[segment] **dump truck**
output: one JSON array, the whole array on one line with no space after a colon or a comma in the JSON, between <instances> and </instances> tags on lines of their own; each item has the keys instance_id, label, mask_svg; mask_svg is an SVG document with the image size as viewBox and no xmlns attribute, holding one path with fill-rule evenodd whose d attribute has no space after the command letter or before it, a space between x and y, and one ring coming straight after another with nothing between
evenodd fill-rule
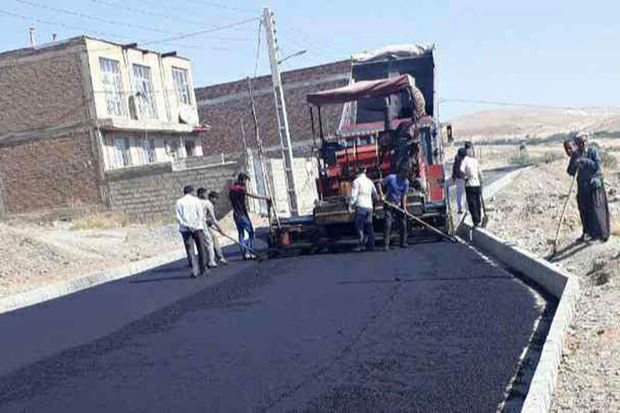
<instances>
[{"instance_id":1,"label":"dump truck","mask_svg":"<svg viewBox=\"0 0 620 413\"><path fill-rule=\"evenodd\" d=\"M367 170L367 176L379 186L384 177L404 166L408 167L411 191L406 200L407 212L445 233L452 233L452 224L444 170L444 152L442 131L436 115L434 48L419 46L397 46L352 56L352 74L348 86L308 94L307 98L319 169L316 181L318 195L312 215L296 217L272 219L270 227L269 250L272 256L291 249L313 251L334 249L338 245L355 242L354 215L348 205L356 169L363 164ZM330 136L325 135L321 108L327 105L343 105L338 131ZM373 211L374 226L380 241L384 220L383 205L380 200ZM423 226L414 222L410 227L410 237L428 235Z\"/></svg>"}]
</instances>

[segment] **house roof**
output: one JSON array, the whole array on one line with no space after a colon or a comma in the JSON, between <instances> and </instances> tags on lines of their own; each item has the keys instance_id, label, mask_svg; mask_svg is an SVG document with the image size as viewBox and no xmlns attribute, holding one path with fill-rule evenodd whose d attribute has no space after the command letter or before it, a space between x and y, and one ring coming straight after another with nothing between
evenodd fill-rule
<instances>
[{"instance_id":1,"label":"house roof","mask_svg":"<svg viewBox=\"0 0 620 413\"><path fill-rule=\"evenodd\" d=\"M82 35L52 42L44 43L34 47L28 47L11 50L0 53L0 60L7 58L16 59L48 52L64 50L73 46L81 45L85 45L85 40L88 39L107 43L113 46L123 47L127 45L103 39L84 35ZM138 47L138 46L130 48L147 53L152 53L161 54L161 52L151 50ZM181 59L190 60L184 57L176 55L175 57Z\"/></svg>"}]
</instances>

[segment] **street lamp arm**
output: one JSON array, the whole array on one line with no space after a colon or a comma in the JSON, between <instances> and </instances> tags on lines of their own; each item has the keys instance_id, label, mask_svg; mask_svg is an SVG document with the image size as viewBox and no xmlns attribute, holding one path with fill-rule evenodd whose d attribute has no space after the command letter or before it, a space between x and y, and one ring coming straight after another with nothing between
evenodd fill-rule
<instances>
[{"instance_id":1,"label":"street lamp arm","mask_svg":"<svg viewBox=\"0 0 620 413\"><path fill-rule=\"evenodd\" d=\"M305 54L308 51L304 49L296 52L278 61L277 64L280 64L285 61L291 58Z\"/></svg>"}]
</instances>

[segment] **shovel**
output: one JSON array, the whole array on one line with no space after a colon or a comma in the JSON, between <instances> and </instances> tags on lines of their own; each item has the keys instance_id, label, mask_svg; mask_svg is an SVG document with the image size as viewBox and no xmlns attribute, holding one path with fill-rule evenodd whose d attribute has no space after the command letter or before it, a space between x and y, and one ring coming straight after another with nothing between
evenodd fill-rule
<instances>
[{"instance_id":1,"label":"shovel","mask_svg":"<svg viewBox=\"0 0 620 413\"><path fill-rule=\"evenodd\" d=\"M561 213L556 232L555 237L553 241L553 249L552 256L556 255L557 249L557 244L562 224L564 219L566 208L571 197L572 191L577 175L576 172L571 182L567 196Z\"/></svg>"},{"instance_id":2,"label":"shovel","mask_svg":"<svg viewBox=\"0 0 620 413\"><path fill-rule=\"evenodd\" d=\"M489 219L489 217L486 208L483 195L482 192L482 187L481 190L481 196L480 194L482 208L484 215L481 222L481 227L484 228L487 226Z\"/></svg>"}]
</instances>

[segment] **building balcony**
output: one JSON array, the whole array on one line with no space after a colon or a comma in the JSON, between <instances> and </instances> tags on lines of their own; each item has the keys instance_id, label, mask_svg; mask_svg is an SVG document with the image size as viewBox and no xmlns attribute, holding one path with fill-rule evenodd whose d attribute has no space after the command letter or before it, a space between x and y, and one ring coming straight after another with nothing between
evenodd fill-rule
<instances>
[{"instance_id":1,"label":"building balcony","mask_svg":"<svg viewBox=\"0 0 620 413\"><path fill-rule=\"evenodd\" d=\"M152 132L171 133L188 134L201 131L199 129L199 125L194 125L179 123L166 122L156 119L143 119L139 120L128 118L114 117L116 118L106 118L97 120L97 126L103 130L117 131Z\"/></svg>"}]
</instances>

